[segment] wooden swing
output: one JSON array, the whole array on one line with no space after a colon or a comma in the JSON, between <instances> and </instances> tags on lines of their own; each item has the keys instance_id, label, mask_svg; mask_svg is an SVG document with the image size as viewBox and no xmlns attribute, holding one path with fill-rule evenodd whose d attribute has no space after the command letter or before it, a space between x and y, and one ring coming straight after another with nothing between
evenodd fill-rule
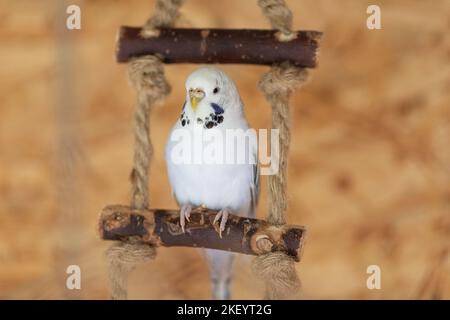
<instances>
[{"instance_id":1,"label":"wooden swing","mask_svg":"<svg viewBox=\"0 0 450 320\"><path fill-rule=\"evenodd\" d=\"M154 14L142 28L120 27L117 45L117 61L129 63L129 77L137 95L135 118L135 143L133 168L131 174L132 194L131 205L108 205L101 211L98 228L101 238L105 240L118 240L108 250L112 299L126 299L128 273L139 263L155 258L157 246L179 246L218 249L257 256L253 262L253 269L257 276L266 282L266 299L281 299L291 296L299 287L299 280L293 263L300 260L305 236L305 227L286 225L287 200L286 183L287 157L290 138L288 101L290 94L307 80L307 68L316 67L320 32L313 31L292 31L292 14L283 0L258 0L258 4L271 23L273 30L184 29L172 28L179 15L179 8L184 0L157 0ZM183 233L179 225L179 210L149 209L148 188L148 172L153 151L149 135L150 115L153 106L171 91L164 75L163 63L230 63L271 65L270 71L262 76L259 86L272 108L272 128L278 128L280 136L279 173L268 177L269 205L266 221L230 215L223 236L219 238L218 225L213 223L216 212L202 207L194 209Z\"/></svg>"}]
</instances>

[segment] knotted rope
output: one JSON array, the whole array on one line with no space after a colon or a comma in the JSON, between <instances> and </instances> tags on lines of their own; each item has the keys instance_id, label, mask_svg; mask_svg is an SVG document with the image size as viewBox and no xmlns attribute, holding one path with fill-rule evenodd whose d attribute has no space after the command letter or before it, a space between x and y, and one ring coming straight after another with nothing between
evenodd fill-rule
<instances>
[{"instance_id":1,"label":"knotted rope","mask_svg":"<svg viewBox=\"0 0 450 320\"><path fill-rule=\"evenodd\" d=\"M268 176L268 198L269 206L266 220L275 225L281 225L286 223L287 207L287 160L291 135L290 131L289 98L292 92L302 85L307 79L308 73L307 69L294 67L288 63L283 63L272 67L270 71L262 76L259 83L259 87L270 104L272 109L272 128L279 130L279 170L277 174ZM279 252L271 252L256 257L253 261L253 270L257 277L264 280L266 288L265 299L284 299L290 297L296 293L300 287L300 281L295 268L295 261L285 253ZM292 29L292 14L284 0L257 0L264 14L270 21L273 28L279 30L278 37L279 41L288 41L296 37Z\"/></svg>"},{"instance_id":2,"label":"knotted rope","mask_svg":"<svg viewBox=\"0 0 450 320\"><path fill-rule=\"evenodd\" d=\"M134 239L131 239L126 242L117 242L110 246L106 253L108 258L109 266L109 275L111 295L111 299L115 300L122 299L127 299L127 292L128 274L135 268L138 263L144 262L154 258L156 255L156 251L152 246L145 245Z\"/></svg>"},{"instance_id":3,"label":"knotted rope","mask_svg":"<svg viewBox=\"0 0 450 320\"><path fill-rule=\"evenodd\" d=\"M272 28L278 30L277 37L279 41L289 41L296 38L296 33L292 30L293 22L293 16L291 10L287 6L284 0L258 0L258 4L262 11L264 15L270 21Z\"/></svg>"},{"instance_id":4,"label":"knotted rope","mask_svg":"<svg viewBox=\"0 0 450 320\"><path fill-rule=\"evenodd\" d=\"M157 57L149 55L138 58L132 60L129 65L129 79L137 94L137 101L135 115L135 124L134 128L135 142L133 168L131 173L132 191L132 197L131 206L138 209L148 208L149 203L148 196L148 172L151 159L153 154L153 150L149 134L150 126L150 116L152 109L156 102L168 95L170 91L170 87L165 77L164 72L163 65Z\"/></svg>"},{"instance_id":5,"label":"knotted rope","mask_svg":"<svg viewBox=\"0 0 450 320\"><path fill-rule=\"evenodd\" d=\"M279 170L277 174L268 176L268 197L269 207L266 219L269 223L276 225L281 225L286 223L287 206L287 161L290 139L289 105L288 100L292 92L302 84L306 80L308 73L306 69L294 67L288 63L284 63L278 66L273 66L269 72L263 75L259 83L259 87L272 107L272 128L279 130ZM280 252L273 252L257 256L253 262L253 268L255 275L265 281L266 287L265 299L284 299L293 295L300 287L300 281L295 269L295 262L291 257L284 253Z\"/></svg>"},{"instance_id":6,"label":"knotted rope","mask_svg":"<svg viewBox=\"0 0 450 320\"><path fill-rule=\"evenodd\" d=\"M131 207L138 209L144 209L149 207L148 178L149 168L153 153L150 137L150 115L155 104L170 93L170 87L165 77L162 63L156 56L148 55L131 60L128 67L128 74L130 82L136 92L136 100L134 132L135 145L134 150L133 167L131 173ZM138 263L145 262L156 257L156 249L150 245L142 243L133 238L125 242L119 242L112 245L107 251L107 255L109 262L109 274L111 290L111 299L127 299L127 289L128 275ZM182 0L159 0L156 4L155 15L148 20L144 29L149 31L146 36L150 36L152 31L160 27L167 27L172 25L178 16L178 9Z\"/></svg>"},{"instance_id":7,"label":"knotted rope","mask_svg":"<svg viewBox=\"0 0 450 320\"><path fill-rule=\"evenodd\" d=\"M168 28L173 26L180 15L179 10L184 1L185 0L158 0L155 5L155 11L152 17L148 19L143 28L148 30L162 28Z\"/></svg>"},{"instance_id":8,"label":"knotted rope","mask_svg":"<svg viewBox=\"0 0 450 320\"><path fill-rule=\"evenodd\" d=\"M148 194L148 173L153 151L149 134L150 126L150 116L153 106L161 99L170 93L170 87L164 75L163 65L157 57L153 56L144 56L131 61L129 65L129 79L137 94L137 101L135 115L135 142L133 166L131 174L132 196L131 205L133 208L140 209L148 208L149 203ZM129 272L134 269L137 263L148 261L156 256L156 249L150 245L141 243L135 239L129 239L129 242L119 242L112 245L107 252L110 264L110 272L111 294L111 299L127 299L127 280Z\"/></svg>"},{"instance_id":9,"label":"knotted rope","mask_svg":"<svg viewBox=\"0 0 450 320\"><path fill-rule=\"evenodd\" d=\"M277 174L268 176L269 198L269 209L267 219L271 224L280 225L286 223L287 199L287 160L289 149L291 133L290 129L289 98L292 92L303 84L307 78L308 72L306 69L294 67L288 63L284 63L278 66L273 66L270 71L262 76L259 83L259 87L270 104L272 109L272 128L279 130L279 141L280 145L279 152L279 170Z\"/></svg>"}]
</instances>

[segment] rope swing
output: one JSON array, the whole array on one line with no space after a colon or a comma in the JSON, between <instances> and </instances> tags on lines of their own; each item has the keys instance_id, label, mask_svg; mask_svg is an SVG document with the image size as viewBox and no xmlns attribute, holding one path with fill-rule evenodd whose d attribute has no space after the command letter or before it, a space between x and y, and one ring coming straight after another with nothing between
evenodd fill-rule
<instances>
[{"instance_id":1,"label":"rope swing","mask_svg":"<svg viewBox=\"0 0 450 320\"><path fill-rule=\"evenodd\" d=\"M305 234L304 227L287 225L287 163L290 139L289 96L307 80L309 68L315 67L317 60L318 42L322 33L313 31L292 31L292 14L284 0L258 0L258 5L274 30L181 29L174 28L183 0L157 0L153 17L148 19L143 28L122 27L119 35L117 57L118 62L128 62L128 74L130 82L136 93L136 102L134 122L134 155L131 176L131 206L109 205L102 210L99 222L100 237L106 240L118 240L107 251L112 299L127 299L127 288L128 276L137 264L156 258L156 246L182 246L211 248L255 255L252 265L253 272L266 283L265 299L282 299L292 297L300 287L300 281L295 269L295 262L300 260ZM260 78L259 87L272 109L272 128L280 130L279 173L268 177L268 213L265 220L251 219L230 215L227 223L231 236L221 239L216 236L217 228L213 223L215 212L205 208L195 208L191 214L191 221L185 228L191 232L179 232L179 211L149 209L149 168L153 153L150 135L150 119L152 108L170 93L170 87L164 74L163 63L176 63L180 62L201 63L238 63L271 65L271 69ZM245 48L236 47L235 54L225 50L227 46L245 41ZM216 41L223 41L220 47Z\"/></svg>"}]
</instances>

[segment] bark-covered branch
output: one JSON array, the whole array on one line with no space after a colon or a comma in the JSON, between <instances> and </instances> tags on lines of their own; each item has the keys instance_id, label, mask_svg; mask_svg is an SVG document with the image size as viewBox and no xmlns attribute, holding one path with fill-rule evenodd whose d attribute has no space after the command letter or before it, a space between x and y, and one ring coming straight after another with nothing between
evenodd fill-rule
<instances>
[{"instance_id":1,"label":"bark-covered branch","mask_svg":"<svg viewBox=\"0 0 450 320\"><path fill-rule=\"evenodd\" d=\"M258 255L269 252L281 251L293 257L296 261L300 260L305 234L305 228L298 226L290 225L274 226L263 220L253 219L233 215L229 216L221 238L219 234L218 223L212 225L216 212L201 207L194 209L183 233L179 221L179 210L139 210L123 205L109 205L102 210L99 221L99 233L102 239L109 240L125 240L132 236L138 237L145 243L157 246L164 246L168 247L175 246L194 247L216 249L230 251L243 254Z\"/></svg>"},{"instance_id":2,"label":"bark-covered branch","mask_svg":"<svg viewBox=\"0 0 450 320\"><path fill-rule=\"evenodd\" d=\"M152 37L143 37L141 28L122 26L119 31L117 43L117 50L116 54L118 62L127 62L130 58L145 55L159 55L164 63L200 63L204 64L217 63L251 64L266 65L288 61L297 66L312 68L316 66L318 53L319 41L322 33L315 31L298 31L295 39L285 42L279 41L276 36L277 30L233 29L187 29L175 28L158 30Z\"/></svg>"}]
</instances>

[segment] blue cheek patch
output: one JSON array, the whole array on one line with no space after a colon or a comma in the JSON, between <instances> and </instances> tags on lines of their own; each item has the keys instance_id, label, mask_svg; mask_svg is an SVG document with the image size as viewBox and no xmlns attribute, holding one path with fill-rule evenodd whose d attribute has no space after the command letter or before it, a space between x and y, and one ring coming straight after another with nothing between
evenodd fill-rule
<instances>
[{"instance_id":1,"label":"blue cheek patch","mask_svg":"<svg viewBox=\"0 0 450 320\"><path fill-rule=\"evenodd\" d=\"M222 114L224 113L224 109L222 107L215 103L211 103L211 105L214 110L215 114Z\"/></svg>"}]
</instances>

